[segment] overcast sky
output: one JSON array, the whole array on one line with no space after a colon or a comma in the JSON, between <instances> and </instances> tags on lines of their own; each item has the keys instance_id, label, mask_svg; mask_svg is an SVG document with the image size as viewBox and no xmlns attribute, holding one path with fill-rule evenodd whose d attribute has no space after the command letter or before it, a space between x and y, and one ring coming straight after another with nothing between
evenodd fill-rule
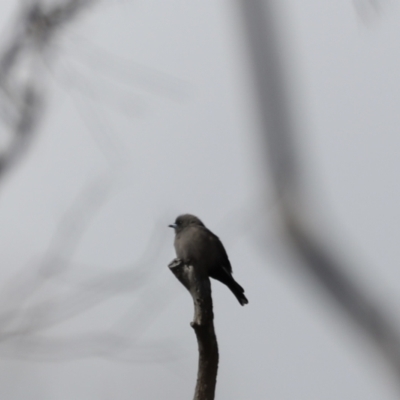
<instances>
[{"instance_id":1,"label":"overcast sky","mask_svg":"<svg viewBox=\"0 0 400 400\"><path fill-rule=\"evenodd\" d=\"M197 347L190 323L193 311L191 298L166 267L174 256L172 231L167 227L180 213L195 213L224 242L232 264L235 278L245 288L250 304L242 308L225 286L213 281L216 332L221 350L217 389L217 399L335 400L340 399L389 400L399 398L398 388L377 352L320 289L296 267L296 261L282 252L277 238L276 203L270 183L243 30L237 3L228 0L110 1L97 2L64 28L39 60L41 85L45 93L45 110L30 148L1 182L0 200L1 280L1 315L18 314L6 331L26 329L27 334L11 335L0 342L0 397L8 400L131 399L188 399L193 394L197 364ZM400 85L400 6L393 1L348 0L332 2L283 0L277 10L298 130L297 141L301 154L309 201L316 220L331 233L352 267L347 272L382 305L400 328L399 217ZM0 5L4 47L12 33L20 1ZM3 125L1 135L8 136Z\"/></svg>"}]
</instances>

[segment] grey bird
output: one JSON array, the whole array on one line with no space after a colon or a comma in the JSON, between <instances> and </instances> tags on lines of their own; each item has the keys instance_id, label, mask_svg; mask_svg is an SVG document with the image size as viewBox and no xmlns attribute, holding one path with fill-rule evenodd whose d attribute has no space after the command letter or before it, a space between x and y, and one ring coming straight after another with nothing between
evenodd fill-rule
<instances>
[{"instance_id":1,"label":"grey bird","mask_svg":"<svg viewBox=\"0 0 400 400\"><path fill-rule=\"evenodd\" d=\"M215 279L225 284L232 292L236 297L242 306L248 303L248 300L244 294L244 290L234 279L232 275L232 268L226 251L220 239L208 229L205 226L200 219L193 215L189 214L185 214L177 217L175 223L170 225L175 231L175 238L174 245L177 257L186 264L193 265L194 268L198 268L210 277Z\"/></svg>"}]
</instances>

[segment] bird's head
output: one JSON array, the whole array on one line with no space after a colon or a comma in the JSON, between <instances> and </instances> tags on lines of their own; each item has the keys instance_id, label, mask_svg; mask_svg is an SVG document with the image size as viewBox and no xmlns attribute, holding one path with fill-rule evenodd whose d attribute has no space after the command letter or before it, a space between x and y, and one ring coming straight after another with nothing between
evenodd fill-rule
<instances>
[{"instance_id":1,"label":"bird's head","mask_svg":"<svg viewBox=\"0 0 400 400\"><path fill-rule=\"evenodd\" d=\"M174 224L169 225L169 227L174 228L175 232L178 233L187 227L192 226L200 226L204 227L204 225L200 219L193 215L189 214L184 214L177 217Z\"/></svg>"}]
</instances>

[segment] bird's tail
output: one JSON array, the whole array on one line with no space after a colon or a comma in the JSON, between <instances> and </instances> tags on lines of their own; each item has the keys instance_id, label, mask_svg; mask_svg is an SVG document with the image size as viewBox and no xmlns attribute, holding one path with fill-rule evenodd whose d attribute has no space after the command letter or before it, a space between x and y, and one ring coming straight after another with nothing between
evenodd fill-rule
<instances>
[{"instance_id":1,"label":"bird's tail","mask_svg":"<svg viewBox=\"0 0 400 400\"><path fill-rule=\"evenodd\" d=\"M218 280L226 285L232 292L238 300L241 305L243 306L248 303L248 300L244 294L244 290L234 279L232 275L223 268L219 268L219 269L212 271L210 274L211 277Z\"/></svg>"},{"instance_id":2,"label":"bird's tail","mask_svg":"<svg viewBox=\"0 0 400 400\"><path fill-rule=\"evenodd\" d=\"M235 281L233 277L232 278L229 282L230 283L226 283L229 288L238 300L241 305L243 306L246 304L248 304L248 300L244 294L244 289Z\"/></svg>"}]
</instances>

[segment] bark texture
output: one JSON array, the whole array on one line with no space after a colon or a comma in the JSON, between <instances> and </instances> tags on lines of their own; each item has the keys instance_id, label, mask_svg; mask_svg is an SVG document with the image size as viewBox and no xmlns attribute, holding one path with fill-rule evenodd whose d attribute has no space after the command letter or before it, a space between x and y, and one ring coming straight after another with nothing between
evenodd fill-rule
<instances>
[{"instance_id":1,"label":"bark texture","mask_svg":"<svg viewBox=\"0 0 400 400\"><path fill-rule=\"evenodd\" d=\"M180 259L174 259L169 265L170 270L175 276L186 288L190 293L193 299L194 305L194 316L191 325L195 332L198 344L199 358L197 381L194 397L194 400L213 400L215 396L215 391L219 357L217 339L215 333L213 321L214 318L211 291L211 285L209 277L196 270L193 266L184 264Z\"/></svg>"}]
</instances>

